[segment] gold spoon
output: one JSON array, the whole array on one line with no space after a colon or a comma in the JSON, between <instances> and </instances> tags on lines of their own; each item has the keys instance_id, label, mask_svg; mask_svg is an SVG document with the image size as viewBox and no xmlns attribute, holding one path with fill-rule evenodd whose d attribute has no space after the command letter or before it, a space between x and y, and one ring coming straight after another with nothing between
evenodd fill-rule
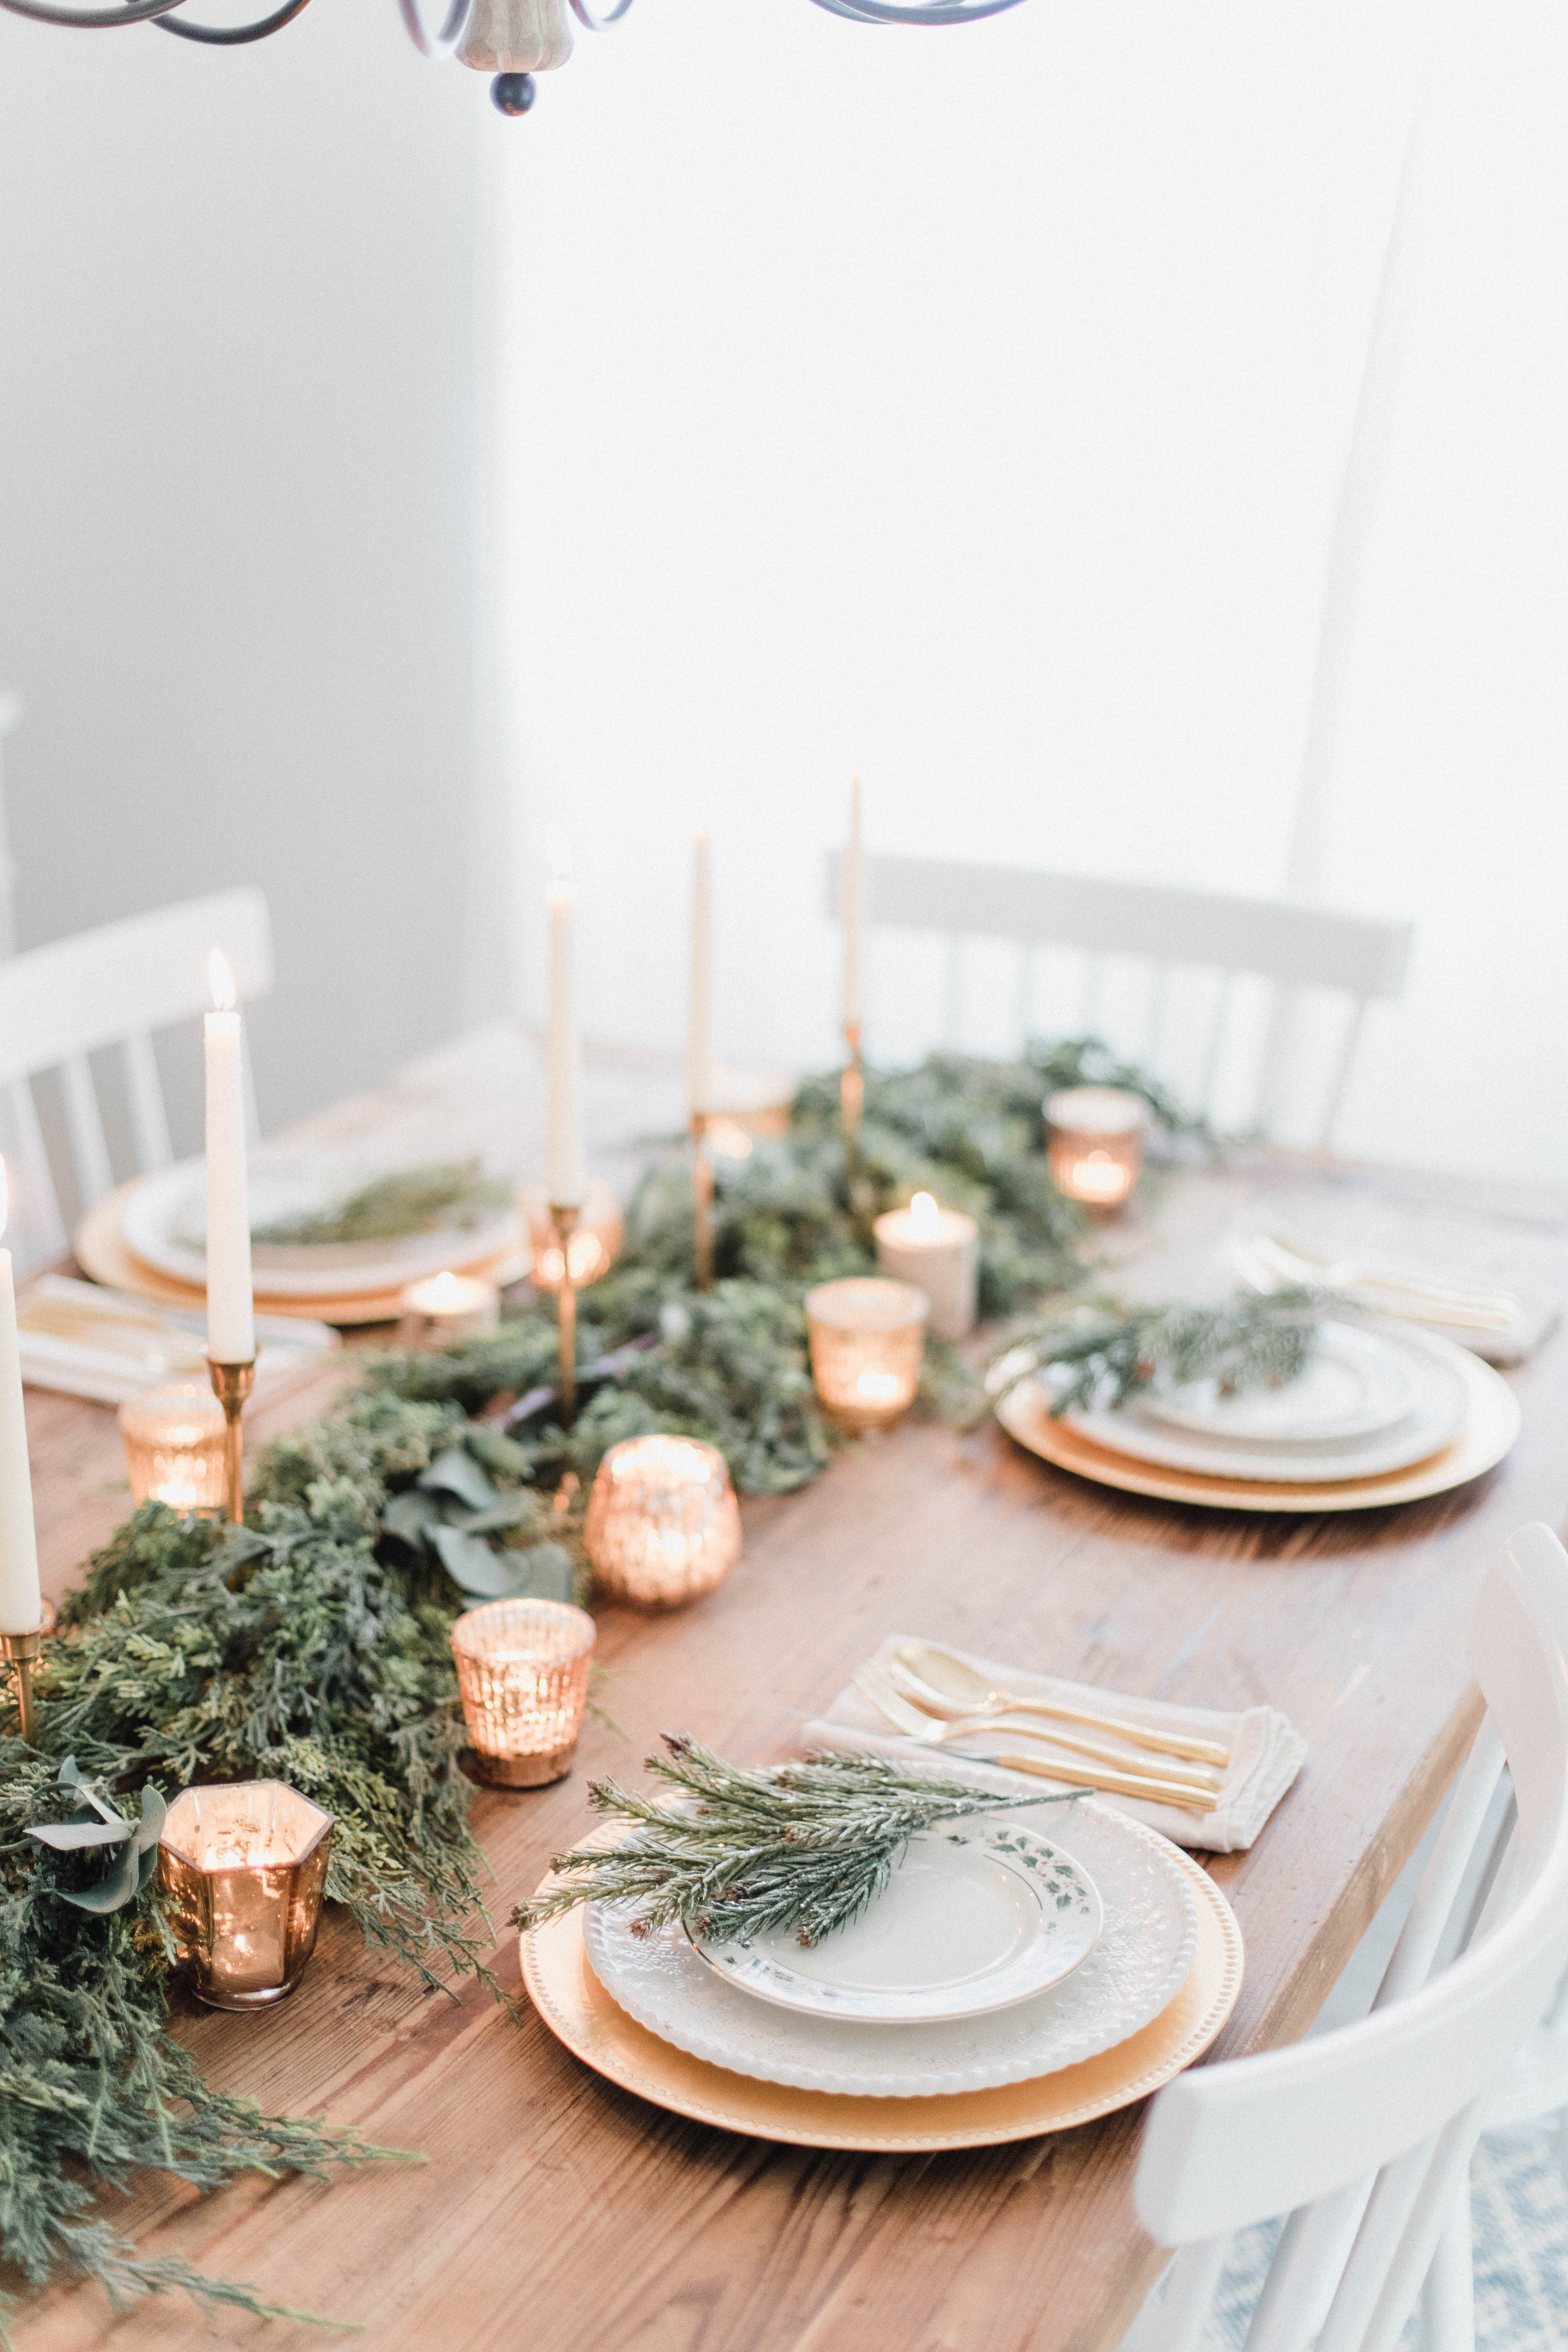
<instances>
[{"instance_id":1,"label":"gold spoon","mask_svg":"<svg viewBox=\"0 0 1568 2352\"><path fill-rule=\"evenodd\" d=\"M931 1699L962 1706L971 1717L1029 1713L1112 1735L1137 1747L1225 1769L1230 1762L1229 1750L1220 1744L1071 1706L1063 1702L1033 1699L1006 1693L992 1685L982 1673L942 1647L930 1643L908 1643L900 1645L896 1656L905 1674L924 1685Z\"/></svg>"}]
</instances>

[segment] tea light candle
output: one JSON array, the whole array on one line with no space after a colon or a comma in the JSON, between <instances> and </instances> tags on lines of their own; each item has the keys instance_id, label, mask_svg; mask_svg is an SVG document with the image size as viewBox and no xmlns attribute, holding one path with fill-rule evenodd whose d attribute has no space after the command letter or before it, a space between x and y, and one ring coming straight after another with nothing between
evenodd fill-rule
<instances>
[{"instance_id":1,"label":"tea light candle","mask_svg":"<svg viewBox=\"0 0 1568 2352\"><path fill-rule=\"evenodd\" d=\"M817 1395L829 1414L847 1428L860 1430L891 1425L912 1402L919 1380L929 1302L923 1292L906 1283L872 1277L852 1277L816 1286L805 1296L812 1370Z\"/></svg>"},{"instance_id":2,"label":"tea light candle","mask_svg":"<svg viewBox=\"0 0 1568 2352\"><path fill-rule=\"evenodd\" d=\"M157 1499L183 1512L222 1508L225 1501L225 1413L210 1387L176 1383L152 1389L121 1405L117 1415L125 1448L133 1503Z\"/></svg>"},{"instance_id":3,"label":"tea light candle","mask_svg":"<svg viewBox=\"0 0 1568 2352\"><path fill-rule=\"evenodd\" d=\"M942 1209L931 1192L915 1192L907 1209L886 1212L874 1223L879 1262L885 1273L923 1290L930 1302L930 1328L944 1339L961 1339L973 1328L977 1316L977 1228L973 1219L961 1212Z\"/></svg>"},{"instance_id":4,"label":"tea light candle","mask_svg":"<svg viewBox=\"0 0 1568 2352\"><path fill-rule=\"evenodd\" d=\"M1050 1132L1047 1157L1051 1177L1058 1190L1067 1198L1103 1207L1119 1206L1131 1192L1141 1170L1144 1134L1152 1114L1142 1097L1120 1088L1086 1087L1064 1090L1048 1097L1044 1108Z\"/></svg>"},{"instance_id":5,"label":"tea light candle","mask_svg":"<svg viewBox=\"0 0 1568 2352\"><path fill-rule=\"evenodd\" d=\"M333 1816L281 1781L268 1780L186 1788L171 1803L159 1843L159 1876L171 1900L178 1963L195 1997L216 2008L241 2011L271 2005L295 1989L313 1948L324 1889Z\"/></svg>"},{"instance_id":6,"label":"tea light candle","mask_svg":"<svg viewBox=\"0 0 1568 2352\"><path fill-rule=\"evenodd\" d=\"M497 1285L487 1278L446 1272L407 1285L399 1295L402 1311L410 1339L443 1341L495 1330L500 1318L500 1292Z\"/></svg>"},{"instance_id":7,"label":"tea light candle","mask_svg":"<svg viewBox=\"0 0 1568 2352\"><path fill-rule=\"evenodd\" d=\"M480 1778L500 1786L534 1787L555 1781L570 1771L585 1704L590 1660L596 1632L591 1616L568 1603L516 1598L488 1602L458 1617L451 1636L465 1717Z\"/></svg>"},{"instance_id":8,"label":"tea light candle","mask_svg":"<svg viewBox=\"0 0 1568 2352\"><path fill-rule=\"evenodd\" d=\"M600 1180L590 1181L564 1254L545 1192L536 1189L524 1194L520 1204L527 1224L531 1253L531 1279L537 1290L559 1293L564 1272L569 1271L573 1288L586 1287L608 1271L624 1239L624 1225L617 1200L610 1187Z\"/></svg>"},{"instance_id":9,"label":"tea light candle","mask_svg":"<svg viewBox=\"0 0 1568 2352\"><path fill-rule=\"evenodd\" d=\"M742 1548L741 1518L724 1457L712 1444L682 1436L649 1434L623 1441L610 1448L600 1464L586 1514L584 1538L599 1583L610 1597L642 1608L681 1607L718 1586L739 1558Z\"/></svg>"}]
</instances>

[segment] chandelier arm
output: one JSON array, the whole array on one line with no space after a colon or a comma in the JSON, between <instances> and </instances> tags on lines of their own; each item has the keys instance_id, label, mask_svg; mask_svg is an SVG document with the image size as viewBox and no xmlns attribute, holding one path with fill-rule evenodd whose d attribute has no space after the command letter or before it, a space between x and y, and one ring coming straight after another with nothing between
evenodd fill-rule
<instances>
[{"instance_id":1,"label":"chandelier arm","mask_svg":"<svg viewBox=\"0 0 1568 2352\"><path fill-rule=\"evenodd\" d=\"M454 55L467 35L475 0L450 0L439 29L434 32L426 28L420 0L400 0L401 12L408 33L416 47L427 58L438 60Z\"/></svg>"},{"instance_id":2,"label":"chandelier arm","mask_svg":"<svg viewBox=\"0 0 1568 2352\"><path fill-rule=\"evenodd\" d=\"M308 0L284 0L284 5L268 16L249 25L230 28L223 28L196 25L172 16L163 16L153 20L159 29L188 40L215 45L235 46L247 44L261 39L280 29L300 14L308 4Z\"/></svg>"},{"instance_id":3,"label":"chandelier arm","mask_svg":"<svg viewBox=\"0 0 1568 2352\"><path fill-rule=\"evenodd\" d=\"M180 0L132 0L132 5L100 10L72 10L50 5L50 0L0 0L0 7L30 19L65 27L102 28L157 19L180 4Z\"/></svg>"},{"instance_id":4,"label":"chandelier arm","mask_svg":"<svg viewBox=\"0 0 1568 2352\"><path fill-rule=\"evenodd\" d=\"M617 23L626 16L632 4L632 0L616 0L616 5L601 16L595 15L585 0L570 0L573 12L586 29L595 32L605 30Z\"/></svg>"},{"instance_id":5,"label":"chandelier arm","mask_svg":"<svg viewBox=\"0 0 1568 2352\"><path fill-rule=\"evenodd\" d=\"M1019 5L1019 0L933 0L933 5L897 5L897 0L815 0L815 4L847 20L864 23L922 26L945 26L975 22Z\"/></svg>"}]
</instances>

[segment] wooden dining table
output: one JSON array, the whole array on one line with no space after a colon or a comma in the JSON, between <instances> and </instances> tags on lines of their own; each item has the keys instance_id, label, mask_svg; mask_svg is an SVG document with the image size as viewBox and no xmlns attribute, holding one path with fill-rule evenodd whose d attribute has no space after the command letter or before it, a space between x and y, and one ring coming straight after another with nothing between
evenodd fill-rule
<instances>
[{"instance_id":1,"label":"wooden dining table","mask_svg":"<svg viewBox=\"0 0 1568 2352\"><path fill-rule=\"evenodd\" d=\"M744 1503L745 1556L722 1589L685 1614L598 1613L605 1720L589 1718L571 1778L542 1791L475 1793L471 1820L494 1875L495 1969L520 2001L514 2015L471 1981L433 1996L331 1915L297 1994L263 2016L214 2014L175 1993L171 2027L214 2081L275 2111L321 2113L421 2162L383 2162L331 2182L253 2176L207 2199L161 2175L100 2203L147 2255L179 2255L289 2306L357 2324L378 2352L1112 2352L1163 2267L1131 2202L1141 2108L1051 2137L971 2151L899 2158L816 2150L725 2134L653 2107L580 2064L529 2007L507 1914L584 1828L589 1778L634 1775L660 1731L683 1731L745 1761L784 1756L884 1635L896 1628L1121 1691L1225 1710L1272 1704L1306 1736L1308 1764L1249 1852L1199 1857L1236 1909L1246 1942L1245 1983L1208 2063L1296 2040L1310 2025L1431 1817L1479 1719L1464 1641L1480 1581L1514 1528L1568 1512L1568 1337L1554 1333L1510 1375L1523 1403L1523 1434L1501 1466L1457 1492L1394 1509L1286 1517L1142 1500L1049 1468L989 1424L965 1433L922 1416L847 1451L805 1492ZM1151 1207L1107 1234L1124 1282L1153 1290L1216 1280L1216 1239L1284 1177L1326 1202L1464 1219L1568 1297L1568 1197L1542 1190L1255 1153L1167 1179ZM504 1128L525 1165L534 1061L515 1039L487 1053L471 1041L314 1125L315 1140L441 1134L449 1150ZM121 1442L110 1410L29 1391L28 1423L46 1589L62 1591L128 1508ZM27 2298L11 2323L19 2352L321 2342L316 2332L160 2297L115 2315L99 2286L71 2284ZM275 1391L252 1416L250 1444L325 1410L353 1373L352 1352ZM636 1066L605 1058L596 1081L628 1136L663 1116Z\"/></svg>"}]
</instances>

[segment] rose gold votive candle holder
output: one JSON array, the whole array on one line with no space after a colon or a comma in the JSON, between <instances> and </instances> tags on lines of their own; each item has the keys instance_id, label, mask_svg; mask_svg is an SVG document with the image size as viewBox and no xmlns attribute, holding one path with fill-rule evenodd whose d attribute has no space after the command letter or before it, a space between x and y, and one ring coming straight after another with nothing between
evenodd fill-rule
<instances>
[{"instance_id":1,"label":"rose gold votive candle holder","mask_svg":"<svg viewBox=\"0 0 1568 2352\"><path fill-rule=\"evenodd\" d=\"M571 1768L584 1708L595 1628L592 1617L571 1604L534 1599L503 1599L483 1604L458 1616L451 1633L464 1713L480 1778L505 1787L541 1787L564 1777Z\"/></svg>"},{"instance_id":2,"label":"rose gold votive candle holder","mask_svg":"<svg viewBox=\"0 0 1568 2352\"><path fill-rule=\"evenodd\" d=\"M1121 1088L1087 1087L1063 1090L1047 1097L1044 1108L1049 1129L1047 1158L1050 1174L1058 1191L1068 1199L1106 1208L1120 1206L1131 1192L1142 1168L1145 1131L1152 1118L1148 1104L1140 1096Z\"/></svg>"},{"instance_id":3,"label":"rose gold votive candle holder","mask_svg":"<svg viewBox=\"0 0 1568 2352\"><path fill-rule=\"evenodd\" d=\"M909 1408L918 1388L929 1302L924 1293L907 1283L872 1277L851 1277L816 1286L805 1296L813 1378L818 1397L832 1419L856 1431L889 1426Z\"/></svg>"},{"instance_id":4,"label":"rose gold votive candle holder","mask_svg":"<svg viewBox=\"0 0 1568 2352\"><path fill-rule=\"evenodd\" d=\"M124 1444L133 1502L157 1499L180 1511L221 1510L225 1502L225 1414L209 1383L183 1382L152 1389L121 1405L118 1417Z\"/></svg>"},{"instance_id":5,"label":"rose gold votive candle holder","mask_svg":"<svg viewBox=\"0 0 1568 2352\"><path fill-rule=\"evenodd\" d=\"M333 1817L283 1782L267 1780L187 1788L170 1805L159 1843L159 1880L171 1897L179 1969L192 1990L207 2006L242 2011L270 2006L297 1986L314 1946L324 1890Z\"/></svg>"},{"instance_id":6,"label":"rose gold votive candle holder","mask_svg":"<svg viewBox=\"0 0 1568 2352\"><path fill-rule=\"evenodd\" d=\"M552 1295L561 1290L563 1268L568 1268L574 1288L588 1287L610 1269L624 1239L624 1223L616 1197L610 1187L599 1179L589 1182L567 1242L564 1257L552 1207L543 1190L532 1190L522 1196L521 1205L527 1225L532 1261L530 1278L536 1289Z\"/></svg>"},{"instance_id":7,"label":"rose gold votive candle holder","mask_svg":"<svg viewBox=\"0 0 1568 2352\"><path fill-rule=\"evenodd\" d=\"M739 1510L723 1455L712 1444L679 1435L648 1434L619 1442L605 1454L596 1475L584 1525L584 1540L600 1586L616 1600L646 1609L672 1609L692 1601L719 1585L740 1556L742 1539Z\"/></svg>"}]
</instances>

